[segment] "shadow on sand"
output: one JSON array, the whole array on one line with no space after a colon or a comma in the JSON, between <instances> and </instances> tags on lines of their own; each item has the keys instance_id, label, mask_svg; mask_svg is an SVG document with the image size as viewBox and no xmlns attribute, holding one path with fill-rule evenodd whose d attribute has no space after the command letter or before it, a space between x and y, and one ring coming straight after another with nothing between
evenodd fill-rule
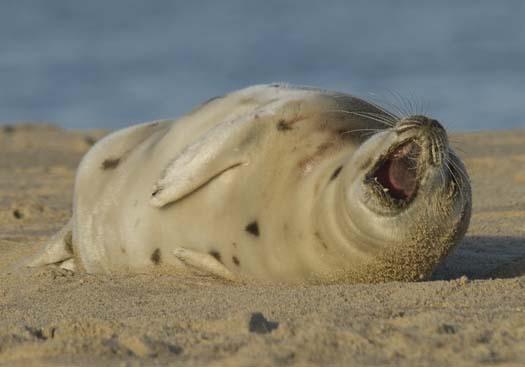
<instances>
[{"instance_id":1,"label":"shadow on sand","mask_svg":"<svg viewBox=\"0 0 525 367\"><path fill-rule=\"evenodd\" d=\"M432 277L433 280L446 280L455 279L465 275L470 279L510 278L525 275L525 237L495 236L467 236L455 250L435 271Z\"/></svg>"}]
</instances>

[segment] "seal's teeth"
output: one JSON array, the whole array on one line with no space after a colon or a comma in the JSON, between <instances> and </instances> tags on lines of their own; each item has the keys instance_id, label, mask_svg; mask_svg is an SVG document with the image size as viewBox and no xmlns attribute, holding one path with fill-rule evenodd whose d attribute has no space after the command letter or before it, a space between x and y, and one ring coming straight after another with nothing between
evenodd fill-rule
<instances>
[{"instance_id":1,"label":"seal's teeth","mask_svg":"<svg viewBox=\"0 0 525 367\"><path fill-rule=\"evenodd\" d=\"M384 193L385 192L388 192L390 190L387 188L383 188Z\"/></svg>"}]
</instances>

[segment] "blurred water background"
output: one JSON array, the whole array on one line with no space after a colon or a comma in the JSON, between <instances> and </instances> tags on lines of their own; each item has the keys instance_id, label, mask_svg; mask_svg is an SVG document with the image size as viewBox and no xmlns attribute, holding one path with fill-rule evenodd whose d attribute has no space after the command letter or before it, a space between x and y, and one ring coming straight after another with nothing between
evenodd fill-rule
<instances>
[{"instance_id":1,"label":"blurred water background","mask_svg":"<svg viewBox=\"0 0 525 367\"><path fill-rule=\"evenodd\" d=\"M253 84L281 81L348 92L363 97L399 105L412 103L419 106L453 130L503 129L525 127L525 1L370 1L266 0L262 1L232 0L187 1L107 0L74 1L13 0L0 3L0 123L9 123L31 121L52 122L68 128L119 128L138 122L180 116L208 98Z\"/></svg>"}]
</instances>

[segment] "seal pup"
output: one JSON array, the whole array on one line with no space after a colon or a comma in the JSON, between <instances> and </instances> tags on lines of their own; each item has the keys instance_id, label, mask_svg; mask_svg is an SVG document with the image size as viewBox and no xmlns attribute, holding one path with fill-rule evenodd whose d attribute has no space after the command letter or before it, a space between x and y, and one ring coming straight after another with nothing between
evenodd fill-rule
<instances>
[{"instance_id":1,"label":"seal pup","mask_svg":"<svg viewBox=\"0 0 525 367\"><path fill-rule=\"evenodd\" d=\"M427 278L435 267L465 235L471 214L471 190L465 167L449 145L445 130L436 120L420 115L398 116L377 105L349 95L312 88L272 84L251 87L211 100L180 119L159 121L131 127L112 133L93 146L80 163L75 181L73 213L70 221L31 262L31 266L54 264L70 269L82 269L91 273L171 271L195 271L228 279L255 280L292 283L373 282L394 280L413 281Z\"/></svg>"}]
</instances>

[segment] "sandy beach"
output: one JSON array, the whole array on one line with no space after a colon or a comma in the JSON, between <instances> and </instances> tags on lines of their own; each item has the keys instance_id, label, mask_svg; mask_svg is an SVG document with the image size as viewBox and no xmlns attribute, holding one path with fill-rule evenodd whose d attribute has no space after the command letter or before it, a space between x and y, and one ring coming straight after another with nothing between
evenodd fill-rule
<instances>
[{"instance_id":1,"label":"sandy beach","mask_svg":"<svg viewBox=\"0 0 525 367\"><path fill-rule=\"evenodd\" d=\"M431 281L411 283L362 284L300 287L236 285L207 278L185 278L169 275L94 275L64 271L51 267L35 269L20 268L19 264L40 249L47 239L70 218L75 169L82 156L105 132L101 131L66 131L48 124L0 126L0 366L274 366L446 366L525 366L525 130L452 134L451 142L465 162L472 180L474 210L469 230L463 242L435 272Z\"/></svg>"}]
</instances>

